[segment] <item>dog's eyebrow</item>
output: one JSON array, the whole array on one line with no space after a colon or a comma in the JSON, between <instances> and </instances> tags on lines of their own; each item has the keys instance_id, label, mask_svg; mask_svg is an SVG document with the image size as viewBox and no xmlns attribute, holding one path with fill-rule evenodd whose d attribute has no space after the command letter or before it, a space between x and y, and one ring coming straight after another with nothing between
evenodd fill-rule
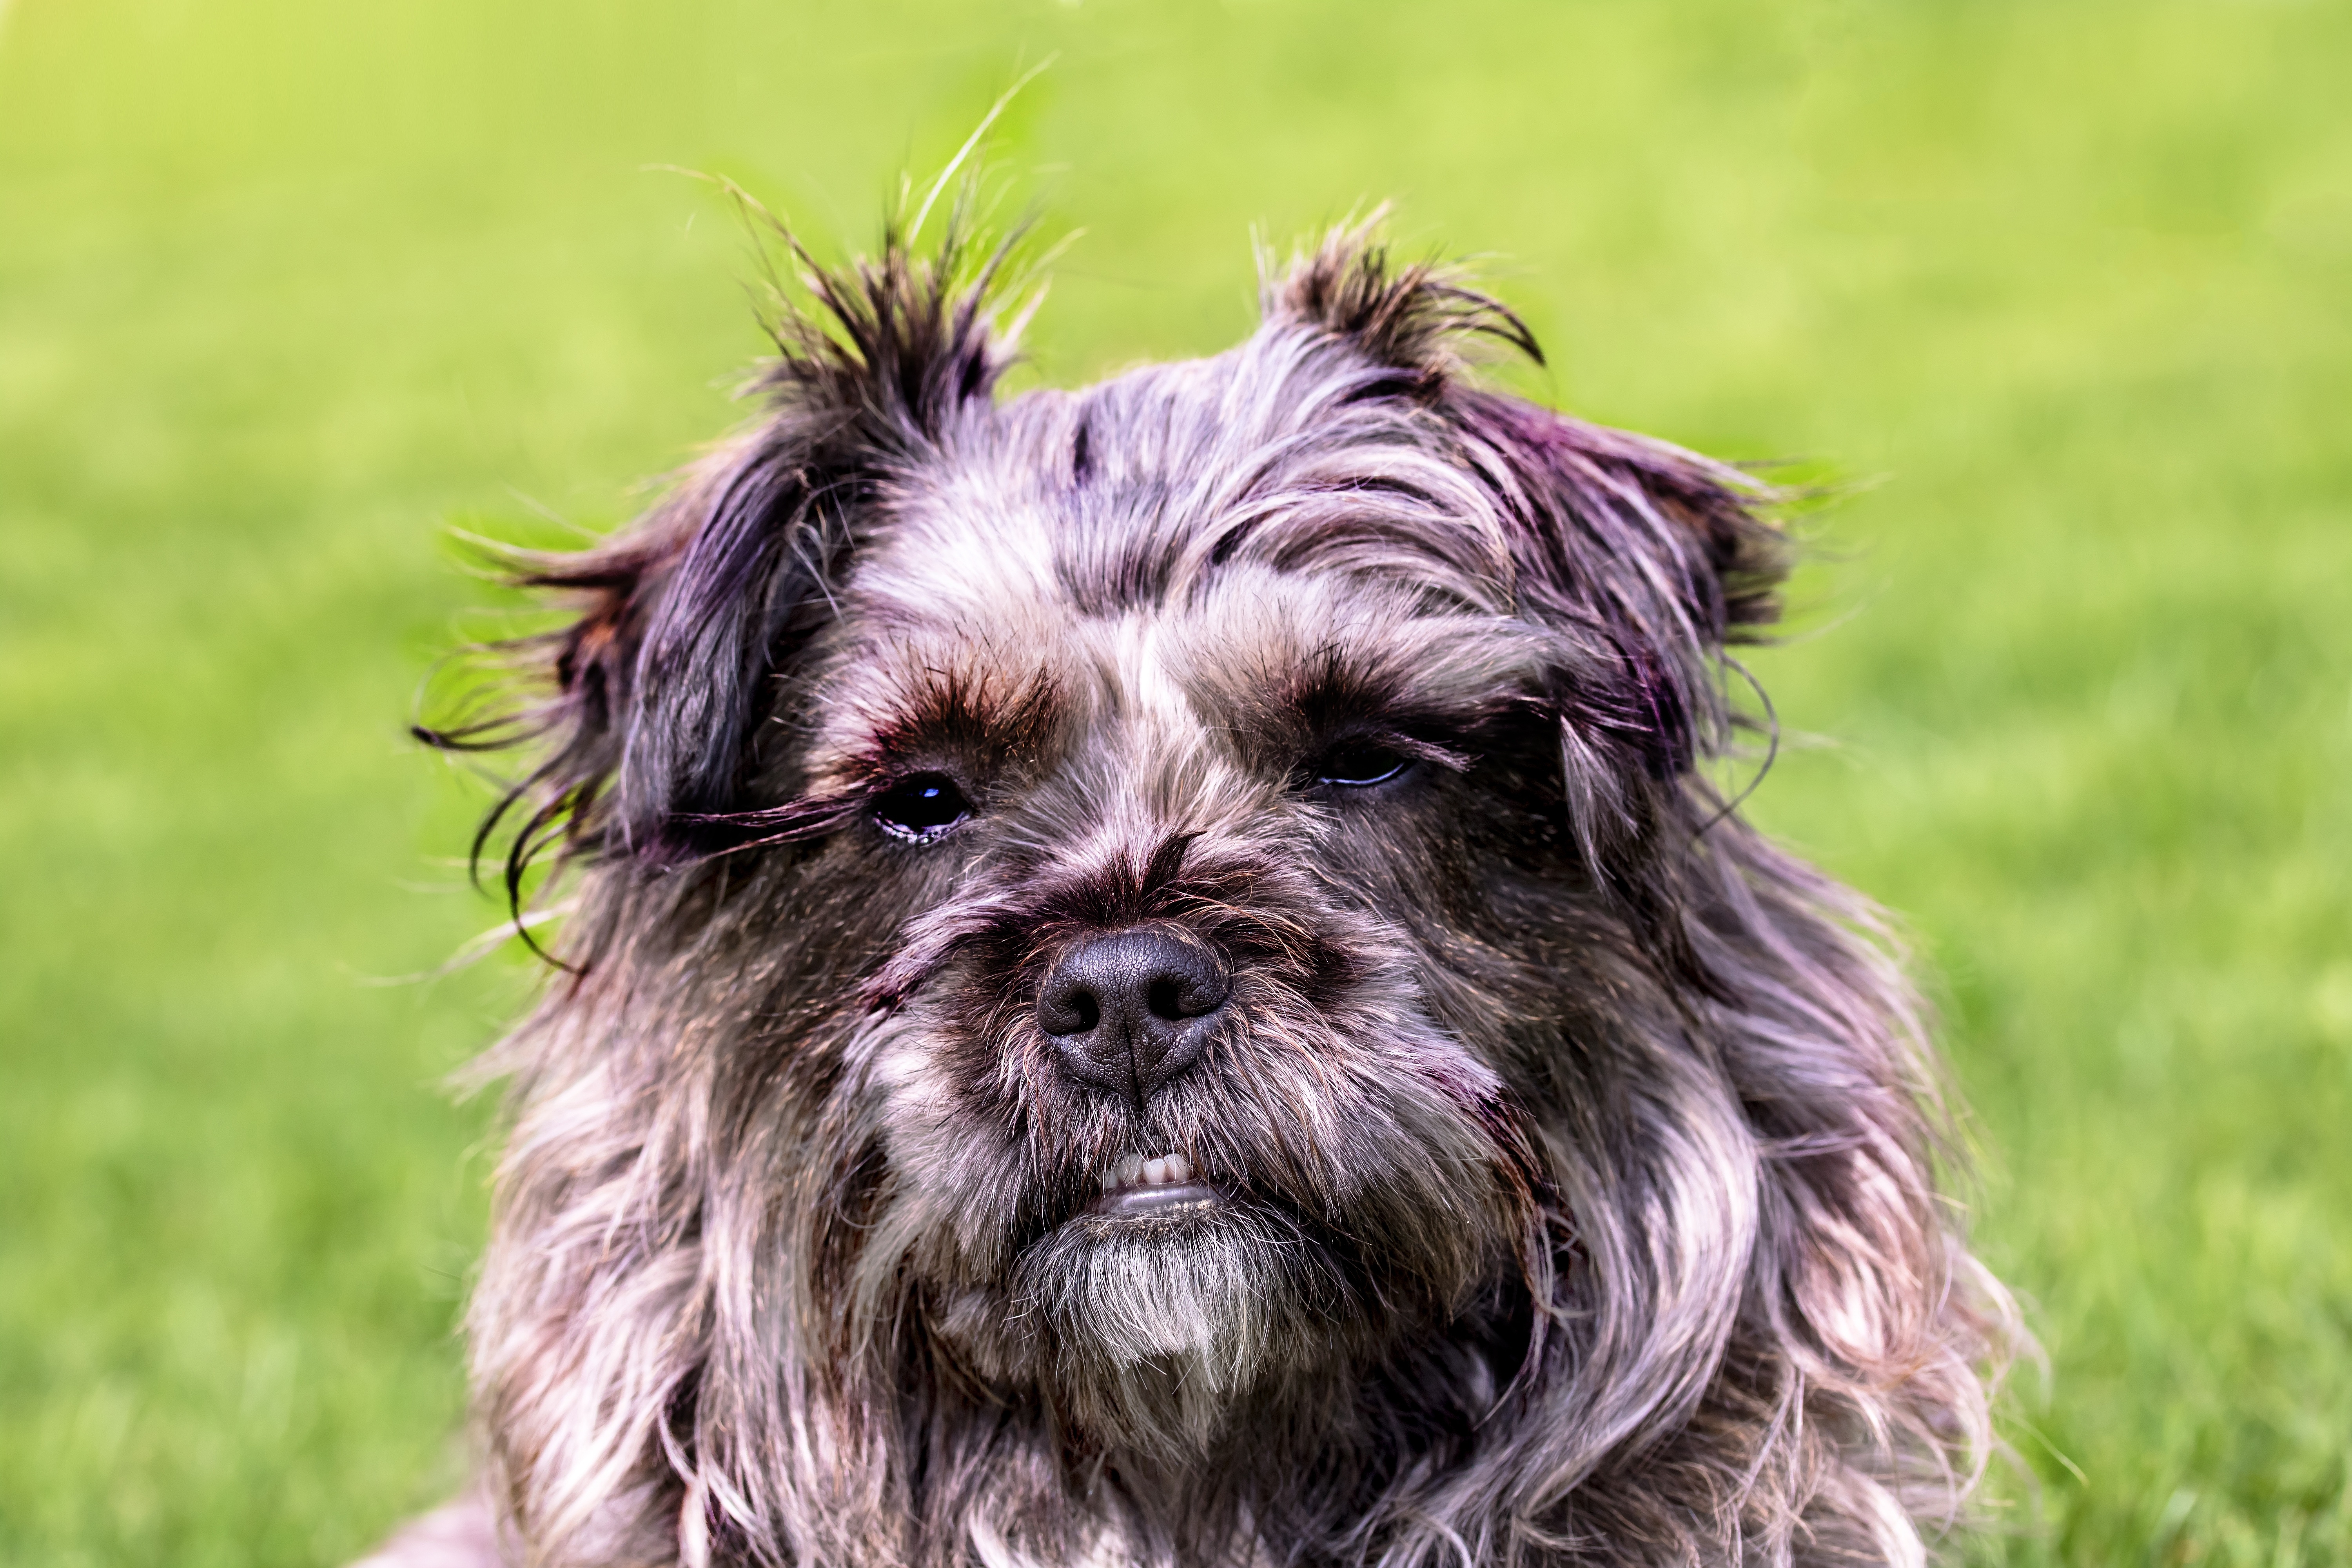
<instances>
[{"instance_id":1,"label":"dog's eyebrow","mask_svg":"<svg viewBox=\"0 0 2352 1568\"><path fill-rule=\"evenodd\" d=\"M1041 671L1010 680L996 671L981 674L949 667L926 666L924 683L904 692L894 723L878 737L884 741L914 736L930 743L990 744L1019 740L1042 727L1049 717L1055 696L1054 683Z\"/></svg>"},{"instance_id":2,"label":"dog's eyebrow","mask_svg":"<svg viewBox=\"0 0 2352 1568\"><path fill-rule=\"evenodd\" d=\"M820 744L844 773L873 774L887 771L912 755L962 755L982 765L1037 750L1051 732L1061 710L1064 683L1052 663L1033 648L1024 659L987 643L952 636L910 634L869 643L848 666L855 675L835 687Z\"/></svg>"},{"instance_id":3,"label":"dog's eyebrow","mask_svg":"<svg viewBox=\"0 0 2352 1568\"><path fill-rule=\"evenodd\" d=\"M1212 607L1181 641L1180 679L1207 718L1269 767L1291 767L1303 751L1327 745L1352 731L1383 733L1391 742L1412 740L1439 747L1543 693L1552 649L1541 630L1507 616L1415 613L1408 595L1291 592L1276 584L1219 611Z\"/></svg>"},{"instance_id":4,"label":"dog's eyebrow","mask_svg":"<svg viewBox=\"0 0 2352 1568\"><path fill-rule=\"evenodd\" d=\"M1393 661L1352 650L1336 640L1322 645L1299 662L1273 691L1284 705L1318 730L1375 717L1400 718L1429 705L1413 700L1409 687L1409 671Z\"/></svg>"},{"instance_id":5,"label":"dog's eyebrow","mask_svg":"<svg viewBox=\"0 0 2352 1568\"><path fill-rule=\"evenodd\" d=\"M1527 639L1511 636L1486 638L1460 624L1468 617L1444 617L1439 636L1380 643L1329 641L1302 658L1273 691L1286 707L1318 729L1342 727L1351 722L1383 721L1397 724L1472 722L1524 700L1538 666L1527 657Z\"/></svg>"}]
</instances>

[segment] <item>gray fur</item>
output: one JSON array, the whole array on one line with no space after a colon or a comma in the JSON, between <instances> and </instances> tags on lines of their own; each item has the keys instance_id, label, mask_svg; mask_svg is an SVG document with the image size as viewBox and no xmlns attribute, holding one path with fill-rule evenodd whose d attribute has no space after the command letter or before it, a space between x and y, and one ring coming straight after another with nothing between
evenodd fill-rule
<instances>
[{"instance_id":1,"label":"gray fur","mask_svg":"<svg viewBox=\"0 0 2352 1568\"><path fill-rule=\"evenodd\" d=\"M1738 470L1483 390L1460 356L1480 334L1534 348L1502 306L1346 232L1268 282L1264 326L1226 355L1000 401L988 277L960 245L814 278L817 311L781 324L771 414L635 530L586 554L526 564L580 614L537 651L551 679L538 707L433 739L478 746L540 737L510 868L554 843L579 883L546 1000L483 1066L513 1085L493 1237L468 1321L489 1503L515 1563L901 1565L1911 1563L1957 1516L1990 1443L1985 1387L2013 1332L2006 1297L1969 1257L1937 1180L1946 1119L1917 1006L1867 905L1770 847L1718 801L1694 764L1729 742L1724 647L1770 618L1783 547ZM1061 1079L1031 1009L1039 975L1074 940L1141 921L1177 923L1232 963L1234 1000L1204 1058L1141 1110ZM1083 1211L1112 1163L1177 1149L1234 1199L1201 1216L1108 1226ZM919 770L951 774L976 810L933 843L907 844L875 826L876 793ZM1362 731L1415 759L1399 783L1353 793L1314 784L1316 756Z\"/></svg>"}]
</instances>

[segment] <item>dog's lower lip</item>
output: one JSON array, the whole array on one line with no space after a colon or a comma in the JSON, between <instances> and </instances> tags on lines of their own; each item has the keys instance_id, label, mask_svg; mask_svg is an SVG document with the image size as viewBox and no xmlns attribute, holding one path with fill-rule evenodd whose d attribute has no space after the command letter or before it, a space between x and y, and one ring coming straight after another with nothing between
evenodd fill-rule
<instances>
[{"instance_id":1,"label":"dog's lower lip","mask_svg":"<svg viewBox=\"0 0 2352 1568\"><path fill-rule=\"evenodd\" d=\"M1087 1212L1097 1217L1142 1217L1166 1215L1174 1210L1208 1205L1222 1201L1223 1194L1214 1187L1200 1181L1126 1188L1102 1195Z\"/></svg>"}]
</instances>

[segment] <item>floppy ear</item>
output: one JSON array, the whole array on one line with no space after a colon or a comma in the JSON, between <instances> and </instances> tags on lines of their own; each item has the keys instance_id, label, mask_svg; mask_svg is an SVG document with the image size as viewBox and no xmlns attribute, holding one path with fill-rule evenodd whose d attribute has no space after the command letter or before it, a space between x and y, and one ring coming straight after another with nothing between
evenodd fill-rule
<instances>
[{"instance_id":1,"label":"floppy ear","mask_svg":"<svg viewBox=\"0 0 2352 1568\"><path fill-rule=\"evenodd\" d=\"M680 499L665 504L625 531L591 549L572 553L501 549L498 556L510 584L553 599L571 617L552 631L485 646L474 650L518 679L478 709L411 730L416 739L438 750L467 752L531 747L537 754L530 771L507 789L477 828L470 854L478 869L493 839L511 822L513 828L502 858L502 879L511 907L520 916L526 872L543 851L558 847L565 853L599 847L613 813L607 789L619 772L636 700L636 671L647 628L696 531L693 510Z\"/></svg>"},{"instance_id":2,"label":"floppy ear","mask_svg":"<svg viewBox=\"0 0 2352 1568\"><path fill-rule=\"evenodd\" d=\"M1671 780L1725 741L1727 718L1717 679L1719 655L1778 618L1777 589L1787 570L1786 537L1752 510L1773 496L1769 488L1737 468L1643 437L1587 423L1493 392L1464 388L1449 395L1448 405L1511 527L1518 600L1528 612L1608 652L1601 667L1612 672L1573 695L1572 711L1591 735L1634 748L1654 778Z\"/></svg>"},{"instance_id":3,"label":"floppy ear","mask_svg":"<svg viewBox=\"0 0 2352 1568\"><path fill-rule=\"evenodd\" d=\"M891 233L878 259L828 272L783 236L814 305L769 324L780 353L754 385L771 405L766 421L698 466L667 500L615 539L575 555L515 554L510 563L517 584L558 595L579 612L566 626L501 649L546 679L541 700L515 710L415 733L444 749L488 750L538 742L539 763L488 816L476 841L477 857L516 811L528 810L505 857L509 893L519 901L524 870L543 848L661 863L688 858L726 838L726 818L743 810L748 748L772 699L771 681L831 614L832 594L860 542L881 524L877 491L944 443L969 405L986 404L1010 354L992 331L992 292L1006 247L971 266L963 237L951 229L935 254L919 259Z\"/></svg>"},{"instance_id":4,"label":"floppy ear","mask_svg":"<svg viewBox=\"0 0 2352 1568\"><path fill-rule=\"evenodd\" d=\"M761 687L821 622L829 584L845 564L851 542L847 515L857 502L855 453L824 453L798 410L783 413L690 485L654 531L679 539L680 546L646 597L635 647L618 650L629 660L620 719L614 847L662 858L708 843L716 820L738 809L743 753L759 714ZM821 507L812 498L828 490L832 505Z\"/></svg>"}]
</instances>

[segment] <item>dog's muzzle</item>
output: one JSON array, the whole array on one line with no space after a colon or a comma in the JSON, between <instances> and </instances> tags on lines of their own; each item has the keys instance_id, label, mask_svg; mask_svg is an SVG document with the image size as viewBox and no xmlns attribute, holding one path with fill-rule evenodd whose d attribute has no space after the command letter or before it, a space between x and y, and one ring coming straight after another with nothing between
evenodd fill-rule
<instances>
[{"instance_id":1,"label":"dog's muzzle","mask_svg":"<svg viewBox=\"0 0 2352 1568\"><path fill-rule=\"evenodd\" d=\"M1126 929L1089 939L1068 952L1054 965L1039 989L1036 1014L1041 1028L1054 1042L1060 1068L1070 1079L1125 1099L1140 1113L1161 1089L1198 1060L1231 992L1227 963L1205 943L1175 928L1155 925Z\"/></svg>"}]
</instances>

